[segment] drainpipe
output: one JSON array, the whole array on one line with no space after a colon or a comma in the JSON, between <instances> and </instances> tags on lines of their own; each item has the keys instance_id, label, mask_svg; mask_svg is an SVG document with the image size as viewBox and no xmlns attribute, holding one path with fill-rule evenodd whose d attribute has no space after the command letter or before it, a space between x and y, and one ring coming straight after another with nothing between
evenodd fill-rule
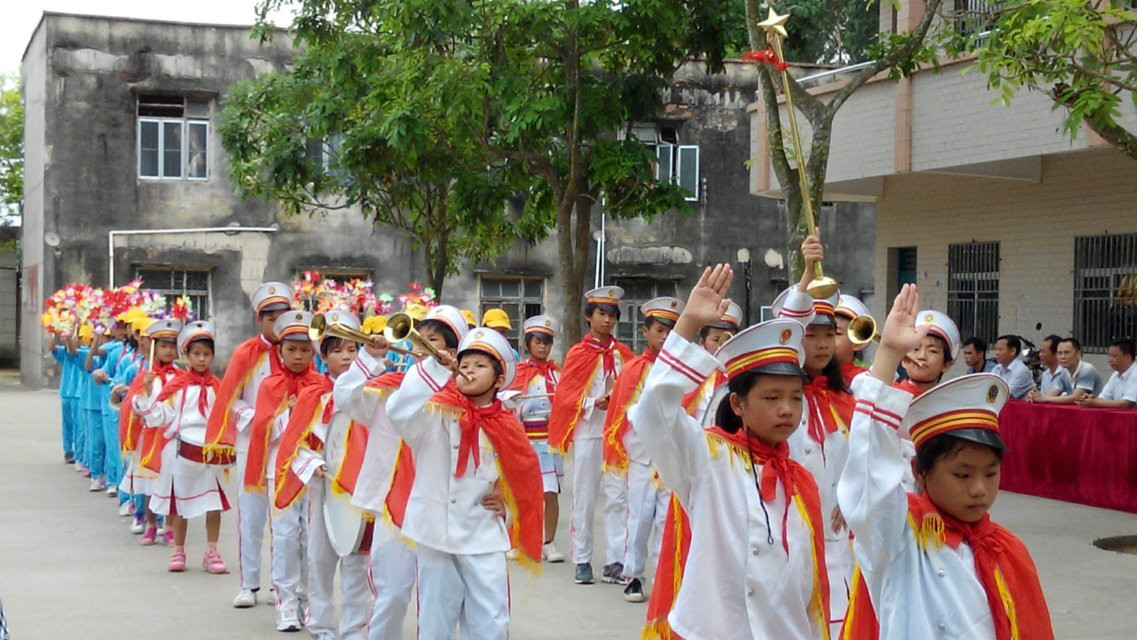
<instances>
[{"instance_id":1,"label":"drainpipe","mask_svg":"<svg viewBox=\"0 0 1137 640\"><path fill-rule=\"evenodd\" d=\"M114 254L115 238L121 236L127 236L206 233L224 233L230 235L245 232L268 233L276 233L280 228L275 224L269 227L248 227L238 226L191 228L112 230L108 232L108 288L115 288L115 258Z\"/></svg>"}]
</instances>

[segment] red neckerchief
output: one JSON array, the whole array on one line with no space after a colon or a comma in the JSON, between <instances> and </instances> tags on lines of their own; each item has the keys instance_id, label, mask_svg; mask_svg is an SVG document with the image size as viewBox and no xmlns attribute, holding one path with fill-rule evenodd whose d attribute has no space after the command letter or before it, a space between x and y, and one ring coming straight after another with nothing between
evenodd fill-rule
<instances>
[{"instance_id":1,"label":"red neckerchief","mask_svg":"<svg viewBox=\"0 0 1137 640\"><path fill-rule=\"evenodd\" d=\"M555 364L551 359L540 361L531 357L525 361L524 365L530 368L534 375L540 375L544 377L546 385L546 392L550 394L555 393L556 381L553 374L558 370ZM533 376L529 376L531 381Z\"/></svg>"},{"instance_id":2,"label":"red neckerchief","mask_svg":"<svg viewBox=\"0 0 1137 640\"><path fill-rule=\"evenodd\" d=\"M213 388L215 397L221 381L208 370L204 373L198 373L191 369L178 371L169 384L165 385L157 399L157 402L162 402L171 397L177 392L190 386L202 386L198 399L198 409L202 416L207 418L209 406L208 389ZM183 394L181 402L184 408L185 397Z\"/></svg>"},{"instance_id":3,"label":"red neckerchief","mask_svg":"<svg viewBox=\"0 0 1137 640\"><path fill-rule=\"evenodd\" d=\"M851 386L853 379L858 375L868 370L867 367L859 365L854 362L848 362L840 364L840 372L847 386Z\"/></svg>"},{"instance_id":4,"label":"red neckerchief","mask_svg":"<svg viewBox=\"0 0 1137 640\"><path fill-rule=\"evenodd\" d=\"M791 467L788 444L784 442L775 447L768 446L753 437L748 437L744 426L733 433L729 433L718 427L712 427L707 431L732 443L744 451L749 451L752 461L762 466L759 478L760 495L763 501L770 502L776 498L777 484L781 482L785 490L785 502L782 520L783 546L788 555L789 550L786 535L786 526L790 503L797 490Z\"/></svg>"},{"instance_id":5,"label":"red neckerchief","mask_svg":"<svg viewBox=\"0 0 1137 640\"><path fill-rule=\"evenodd\" d=\"M454 476L458 478L464 476L468 462L472 457L475 470L480 466L480 451L479 436L483 422L505 412L500 402L496 400L485 406L476 406L464 393L450 394L448 403L461 409L461 415L458 421L460 432L460 438L456 470Z\"/></svg>"},{"instance_id":6,"label":"red neckerchief","mask_svg":"<svg viewBox=\"0 0 1137 640\"><path fill-rule=\"evenodd\" d=\"M827 378L821 374L813 377L802 389L807 400L808 420L808 434L824 448L825 439L827 434L839 431L842 427L847 428L851 421L855 400L850 393L832 391L829 387Z\"/></svg>"},{"instance_id":7,"label":"red neckerchief","mask_svg":"<svg viewBox=\"0 0 1137 640\"><path fill-rule=\"evenodd\" d=\"M602 342L590 333L583 338L582 343L601 354L603 366L603 371L606 376L616 374L615 361L615 346L616 342L610 335L606 342Z\"/></svg>"}]
</instances>

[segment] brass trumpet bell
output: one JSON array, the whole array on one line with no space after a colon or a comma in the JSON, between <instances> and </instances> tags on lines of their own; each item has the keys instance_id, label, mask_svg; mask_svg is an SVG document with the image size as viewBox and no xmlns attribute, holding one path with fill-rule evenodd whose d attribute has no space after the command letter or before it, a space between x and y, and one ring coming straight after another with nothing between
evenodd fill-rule
<instances>
[{"instance_id":1,"label":"brass trumpet bell","mask_svg":"<svg viewBox=\"0 0 1137 640\"><path fill-rule=\"evenodd\" d=\"M331 337L343 339L362 344L369 344L372 338L368 335L339 323L333 323L329 324L324 314L315 314L308 330L309 338L316 341L319 341L327 337Z\"/></svg>"},{"instance_id":2,"label":"brass trumpet bell","mask_svg":"<svg viewBox=\"0 0 1137 640\"><path fill-rule=\"evenodd\" d=\"M853 345L858 346L864 345L870 342L879 342L881 337L877 330L876 320L872 316L862 315L851 320L847 328L847 335L848 339Z\"/></svg>"},{"instance_id":3,"label":"brass trumpet bell","mask_svg":"<svg viewBox=\"0 0 1137 640\"><path fill-rule=\"evenodd\" d=\"M419 349L427 352L431 356L437 359L442 355L435 347L425 340L414 327L414 319L406 313L397 313L389 316L383 335L387 342L393 345L406 339ZM458 373L469 380L470 376Z\"/></svg>"}]
</instances>

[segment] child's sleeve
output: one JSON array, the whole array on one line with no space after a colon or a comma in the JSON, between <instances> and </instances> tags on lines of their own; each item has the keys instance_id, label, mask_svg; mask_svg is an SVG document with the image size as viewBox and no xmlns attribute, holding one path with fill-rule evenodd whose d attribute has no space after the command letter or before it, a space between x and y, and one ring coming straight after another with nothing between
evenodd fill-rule
<instances>
[{"instance_id":1,"label":"child's sleeve","mask_svg":"<svg viewBox=\"0 0 1137 640\"><path fill-rule=\"evenodd\" d=\"M718 366L717 360L702 348L672 332L667 339L645 382L638 401L628 410L628 417L657 469L664 484L686 505L692 483L710 464L711 456L704 430L696 420L687 414L682 405L683 397L699 386Z\"/></svg>"},{"instance_id":2,"label":"child's sleeve","mask_svg":"<svg viewBox=\"0 0 1137 640\"><path fill-rule=\"evenodd\" d=\"M848 457L837 488L839 506L857 542L857 561L864 568L878 570L891 559L893 553L901 548L908 512L907 494L902 485L908 461L903 454L898 431L912 397L910 393L885 384L871 376L861 376L855 381L854 390L857 400L848 443Z\"/></svg>"},{"instance_id":3,"label":"child's sleeve","mask_svg":"<svg viewBox=\"0 0 1137 640\"><path fill-rule=\"evenodd\" d=\"M384 399L373 393L366 393L366 384L386 372L386 359L376 358L365 350L360 351L357 358L345 372L338 376L334 383L333 396L337 410L346 411L351 419L368 424L377 409L382 406Z\"/></svg>"},{"instance_id":4,"label":"child's sleeve","mask_svg":"<svg viewBox=\"0 0 1137 640\"><path fill-rule=\"evenodd\" d=\"M414 449L420 448L432 434L428 426L424 409L431 396L441 390L451 377L451 371L432 358L428 358L410 367L402 384L387 400L386 411L396 433L401 437ZM432 430L438 433L445 434L444 430Z\"/></svg>"},{"instance_id":5,"label":"child's sleeve","mask_svg":"<svg viewBox=\"0 0 1137 640\"><path fill-rule=\"evenodd\" d=\"M176 393L166 402L158 402L157 399L161 393L163 386L161 379L154 379L150 390L146 395L136 394L132 401L134 412L145 422L147 427L156 428L171 424L175 416L174 401L178 399L180 395L185 393L184 389Z\"/></svg>"}]
</instances>

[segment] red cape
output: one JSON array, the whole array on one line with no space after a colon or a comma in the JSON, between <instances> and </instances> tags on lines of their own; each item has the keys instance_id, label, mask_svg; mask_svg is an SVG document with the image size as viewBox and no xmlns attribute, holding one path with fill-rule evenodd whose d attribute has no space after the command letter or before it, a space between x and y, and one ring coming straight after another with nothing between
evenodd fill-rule
<instances>
[{"instance_id":1,"label":"red cape","mask_svg":"<svg viewBox=\"0 0 1137 640\"><path fill-rule=\"evenodd\" d=\"M626 364L617 378L612 391L604 427L603 454L604 468L616 471L627 471L628 459L624 438L630 424L627 418L627 413L631 406L638 400L643 384L658 353L649 349Z\"/></svg>"},{"instance_id":2,"label":"red cape","mask_svg":"<svg viewBox=\"0 0 1137 640\"><path fill-rule=\"evenodd\" d=\"M281 369L279 357L275 349L260 336L256 336L239 345L231 357L220 385L215 402L207 422L204 451L208 454L213 451L223 451L231 454L235 454L236 428L232 413L233 402L241 395L265 357L269 358L273 374Z\"/></svg>"},{"instance_id":3,"label":"red cape","mask_svg":"<svg viewBox=\"0 0 1137 640\"><path fill-rule=\"evenodd\" d=\"M567 354L563 372L554 398L549 419L549 430L548 443L554 450L565 453L572 440L573 434L583 410L583 402L593 383L595 377L603 367L603 347L598 347L595 340L587 338L573 346ZM635 356L631 350L614 338L611 338L611 346L615 351L614 356L621 365Z\"/></svg>"},{"instance_id":4,"label":"red cape","mask_svg":"<svg viewBox=\"0 0 1137 640\"><path fill-rule=\"evenodd\" d=\"M272 431L272 421L294 401L305 388L321 384L325 377L311 368L303 373L297 374L285 368L264 379L258 392L257 406L253 420L249 427L250 433L250 442L243 481L247 491L261 491L265 489L266 474Z\"/></svg>"}]
</instances>

